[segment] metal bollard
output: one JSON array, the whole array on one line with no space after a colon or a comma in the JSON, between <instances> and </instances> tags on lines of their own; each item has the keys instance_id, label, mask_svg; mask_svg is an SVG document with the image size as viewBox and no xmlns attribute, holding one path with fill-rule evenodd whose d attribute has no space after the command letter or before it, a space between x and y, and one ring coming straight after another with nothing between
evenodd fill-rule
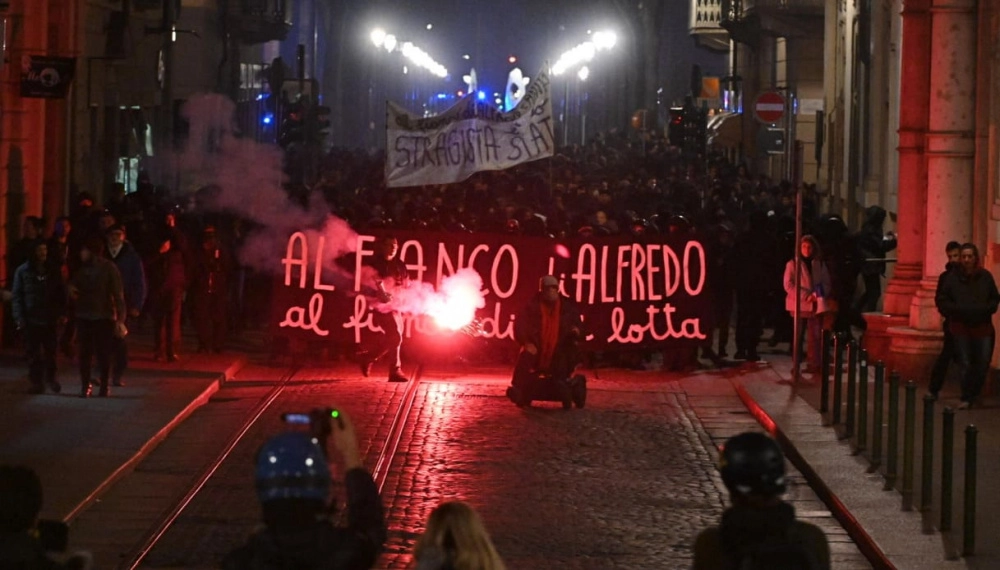
<instances>
[{"instance_id":1,"label":"metal bollard","mask_svg":"<svg viewBox=\"0 0 1000 570\"><path fill-rule=\"evenodd\" d=\"M885 371L885 363L878 360L875 364L874 393L873 415L872 424L873 428L872 435L872 445L870 457L871 466L869 472L874 472L878 470L881 465L882 457L882 444L883 402Z\"/></svg>"},{"instance_id":2,"label":"metal bollard","mask_svg":"<svg viewBox=\"0 0 1000 570\"><path fill-rule=\"evenodd\" d=\"M909 511L913 509L914 448L916 383L911 380L905 385L904 435L903 466L903 475L901 492L902 498L902 510Z\"/></svg>"},{"instance_id":3,"label":"metal bollard","mask_svg":"<svg viewBox=\"0 0 1000 570\"><path fill-rule=\"evenodd\" d=\"M859 373L858 401L859 414L857 418L857 432L855 452L860 453L866 450L867 444L868 418L868 352L862 348L859 352L858 375Z\"/></svg>"},{"instance_id":4,"label":"metal bollard","mask_svg":"<svg viewBox=\"0 0 1000 570\"><path fill-rule=\"evenodd\" d=\"M977 439L978 429L973 425L968 425L965 431L966 438L965 469L963 543L963 556L970 556L974 554L975 548L975 529L976 499Z\"/></svg>"},{"instance_id":5,"label":"metal bollard","mask_svg":"<svg viewBox=\"0 0 1000 570\"><path fill-rule=\"evenodd\" d=\"M823 334L821 361L821 389L820 412L823 414L828 413L829 409L830 356L829 352L832 348L833 344L832 333L824 329Z\"/></svg>"},{"instance_id":6,"label":"metal bollard","mask_svg":"<svg viewBox=\"0 0 1000 570\"><path fill-rule=\"evenodd\" d=\"M924 395L923 421L922 460L920 511L927 512L931 510L932 496L933 443L934 439L934 406L935 398L929 394Z\"/></svg>"},{"instance_id":7,"label":"metal bollard","mask_svg":"<svg viewBox=\"0 0 1000 570\"><path fill-rule=\"evenodd\" d=\"M842 334L835 334L834 357L834 372L832 424L836 425L840 423L841 418L843 367L843 351L845 343Z\"/></svg>"},{"instance_id":8,"label":"metal bollard","mask_svg":"<svg viewBox=\"0 0 1000 570\"><path fill-rule=\"evenodd\" d=\"M887 444L885 482L884 490L890 490L894 488L897 476L898 456L898 426L899 388L900 376L898 372L894 371L890 375L889 387L888 418L888 439Z\"/></svg>"},{"instance_id":9,"label":"metal bollard","mask_svg":"<svg viewBox=\"0 0 1000 570\"><path fill-rule=\"evenodd\" d=\"M846 397L847 401L845 428L843 435L844 439L853 437L856 417L856 392L857 376L858 354L858 345L855 339L852 338L847 344L848 356L847 391Z\"/></svg>"},{"instance_id":10,"label":"metal bollard","mask_svg":"<svg viewBox=\"0 0 1000 570\"><path fill-rule=\"evenodd\" d=\"M954 425L955 410L947 406L943 412L942 442L941 479L941 510L940 531L946 532L951 530L952 523L953 481Z\"/></svg>"}]
</instances>

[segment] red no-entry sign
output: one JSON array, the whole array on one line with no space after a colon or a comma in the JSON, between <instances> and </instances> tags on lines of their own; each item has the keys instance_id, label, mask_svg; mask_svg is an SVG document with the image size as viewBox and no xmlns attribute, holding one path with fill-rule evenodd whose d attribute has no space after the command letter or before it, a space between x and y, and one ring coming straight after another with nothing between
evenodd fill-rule
<instances>
[{"instance_id":1,"label":"red no-entry sign","mask_svg":"<svg viewBox=\"0 0 1000 570\"><path fill-rule=\"evenodd\" d=\"M770 124L779 122L784 117L785 107L785 99L783 95L778 92L772 91L768 91L758 95L754 104L754 112L757 119L764 123Z\"/></svg>"}]
</instances>

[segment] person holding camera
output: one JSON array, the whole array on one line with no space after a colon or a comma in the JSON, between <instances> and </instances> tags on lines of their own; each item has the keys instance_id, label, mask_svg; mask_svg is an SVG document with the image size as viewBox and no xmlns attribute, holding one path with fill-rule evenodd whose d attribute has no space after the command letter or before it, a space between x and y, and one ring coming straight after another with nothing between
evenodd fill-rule
<instances>
[{"instance_id":1,"label":"person holding camera","mask_svg":"<svg viewBox=\"0 0 1000 570\"><path fill-rule=\"evenodd\" d=\"M257 493L263 510L264 528L252 535L244 545L231 552L223 561L222 568L227 570L295 568L299 569L366 570L374 565L387 536L384 511L373 477L363 468L353 424L343 413L331 420L330 414L325 414L322 425L313 427L316 433L290 432L273 437L257 452L255 477ZM321 441L325 441L329 434L345 468L344 485L347 496L346 527L336 527L331 519L333 508L330 502L331 473Z\"/></svg>"},{"instance_id":2,"label":"person holding camera","mask_svg":"<svg viewBox=\"0 0 1000 570\"><path fill-rule=\"evenodd\" d=\"M92 560L90 554L85 552L66 553L68 529L64 522L39 520L38 516L43 505L43 490L39 477L32 469L22 466L0 465L0 568L24 570L85 570L91 568Z\"/></svg>"},{"instance_id":3,"label":"person holding camera","mask_svg":"<svg viewBox=\"0 0 1000 570\"><path fill-rule=\"evenodd\" d=\"M763 433L745 432L727 439L721 452L719 466L722 479L729 492L732 506L722 513L720 524L702 531L695 540L693 570L774 570L782 568L794 568L804 570L831 570L831 556L829 544L823 531L814 525L797 520L794 507L781 499L787 488L785 460L778 443Z\"/></svg>"},{"instance_id":4,"label":"person holding camera","mask_svg":"<svg viewBox=\"0 0 1000 570\"><path fill-rule=\"evenodd\" d=\"M521 348L507 395L510 400L520 407L528 405L532 399L544 399L537 396L548 391L555 391L567 410L574 403L580 408L584 407L586 390L584 376L573 373L582 360L577 342L582 338L582 316L575 303L568 297L560 294L558 279L550 274L539 279L539 293L525 307L515 320L514 336Z\"/></svg>"}]
</instances>

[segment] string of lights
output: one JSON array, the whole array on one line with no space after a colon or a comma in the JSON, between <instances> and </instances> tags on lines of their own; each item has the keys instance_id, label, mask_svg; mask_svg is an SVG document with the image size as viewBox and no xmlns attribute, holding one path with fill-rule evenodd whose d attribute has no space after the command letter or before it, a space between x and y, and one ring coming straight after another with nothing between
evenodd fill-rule
<instances>
[{"instance_id":1,"label":"string of lights","mask_svg":"<svg viewBox=\"0 0 1000 570\"><path fill-rule=\"evenodd\" d=\"M371 33L370 38L376 48L382 48L391 53L398 51L404 57L416 66L425 69L433 75L440 78L445 78L449 75L446 67L436 61L427 52L410 42L400 42L396 36L376 27Z\"/></svg>"}]
</instances>

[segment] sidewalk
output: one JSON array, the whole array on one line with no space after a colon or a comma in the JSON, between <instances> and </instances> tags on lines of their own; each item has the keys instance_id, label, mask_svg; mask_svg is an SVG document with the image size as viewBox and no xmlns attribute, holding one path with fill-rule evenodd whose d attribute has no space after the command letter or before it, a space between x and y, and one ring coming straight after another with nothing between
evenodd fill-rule
<instances>
[{"instance_id":1,"label":"sidewalk","mask_svg":"<svg viewBox=\"0 0 1000 570\"><path fill-rule=\"evenodd\" d=\"M854 454L850 442L837 438L840 428L828 427L829 419L819 414L820 376L804 376L805 382L793 390L791 384L791 358L786 356L764 355L769 364L756 368L743 367L733 372L731 379L747 405L763 424L785 442L790 460L804 463L797 466L818 490L821 497L827 492L826 501L862 548L866 549L876 568L895 568L909 570L960 568L1000 568L1000 544L993 536L1000 523L1000 483L994 475L1000 468L1000 457L994 451L1000 443L1000 417L996 416L997 398L987 398L984 407L956 413L955 422L952 532L943 534L937 530L940 521L942 409L958 405L957 381L950 378L934 410L934 452L932 508L928 513L919 513L921 480L921 443L924 387L918 385L914 445L913 511L902 511L902 494L897 490L884 491L884 456L881 470L870 474L867 453ZM946 561L946 552L960 553L962 549L965 427L974 423L978 429L978 476L976 500L976 547L974 556ZM898 489L902 486L903 413L904 389L900 391ZM873 385L869 381L869 411L873 403ZM883 436L883 454L887 453L887 436ZM885 404L888 409L888 380L885 389ZM844 401L846 406L846 372L844 378ZM873 367L869 367L869 377L874 378ZM880 556L889 564L875 562ZM887 417L885 413L882 428L886 429ZM831 410L833 388L831 379Z\"/></svg>"},{"instance_id":2,"label":"sidewalk","mask_svg":"<svg viewBox=\"0 0 1000 570\"><path fill-rule=\"evenodd\" d=\"M230 352L218 355L200 355L191 350L181 353L179 362L153 362L151 334L136 333L130 339L130 367L124 378L125 386L111 389L111 398L92 397L80 399L80 384L75 361L60 356L58 378L63 390L60 394L28 395L27 371L23 358L15 351L0 352L0 433L5 434L0 443L0 463L29 465L40 475L45 495L41 517L68 521L76 516L115 480L129 471L195 409L206 402L225 380L235 374L246 360L239 353Z\"/></svg>"}]
</instances>

